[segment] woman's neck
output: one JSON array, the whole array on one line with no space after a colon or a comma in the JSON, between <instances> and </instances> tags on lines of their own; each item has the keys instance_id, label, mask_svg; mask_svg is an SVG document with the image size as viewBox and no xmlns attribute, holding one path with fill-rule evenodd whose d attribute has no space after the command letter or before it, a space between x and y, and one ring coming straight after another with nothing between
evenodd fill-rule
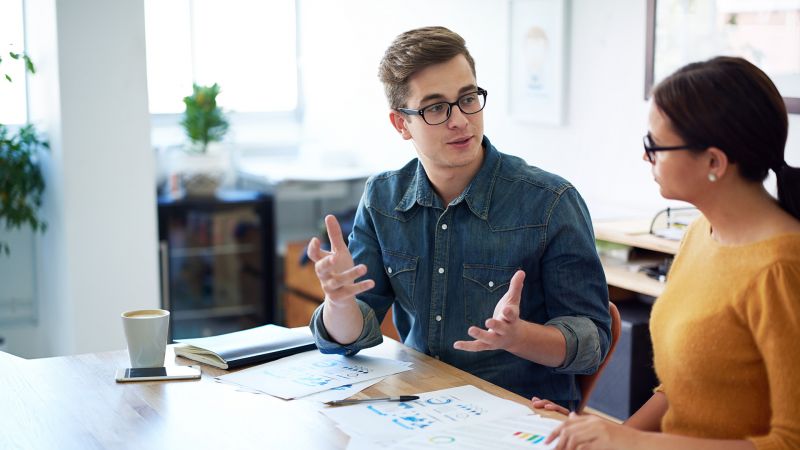
<instances>
[{"instance_id":1,"label":"woman's neck","mask_svg":"<svg viewBox=\"0 0 800 450\"><path fill-rule=\"evenodd\" d=\"M795 232L800 232L800 222L783 210L775 199L766 191L761 183L741 182L732 182L727 186L709 192L696 206L700 209L711 224L712 236L717 242L726 245L743 245L765 240L780 234Z\"/></svg>"}]
</instances>

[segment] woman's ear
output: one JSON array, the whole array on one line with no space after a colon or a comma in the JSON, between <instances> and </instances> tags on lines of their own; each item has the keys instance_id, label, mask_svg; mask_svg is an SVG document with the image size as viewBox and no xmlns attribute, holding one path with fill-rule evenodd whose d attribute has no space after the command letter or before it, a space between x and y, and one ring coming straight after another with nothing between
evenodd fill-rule
<instances>
[{"instance_id":1,"label":"woman's ear","mask_svg":"<svg viewBox=\"0 0 800 450\"><path fill-rule=\"evenodd\" d=\"M396 111L392 110L389 115L390 121L395 129L399 132L401 136L404 140L408 140L412 137L407 127L407 117L403 114Z\"/></svg>"},{"instance_id":2,"label":"woman's ear","mask_svg":"<svg viewBox=\"0 0 800 450\"><path fill-rule=\"evenodd\" d=\"M707 149L708 159L708 168L709 178L720 179L724 177L730 170L730 162L725 152L718 148L712 146Z\"/></svg>"}]
</instances>

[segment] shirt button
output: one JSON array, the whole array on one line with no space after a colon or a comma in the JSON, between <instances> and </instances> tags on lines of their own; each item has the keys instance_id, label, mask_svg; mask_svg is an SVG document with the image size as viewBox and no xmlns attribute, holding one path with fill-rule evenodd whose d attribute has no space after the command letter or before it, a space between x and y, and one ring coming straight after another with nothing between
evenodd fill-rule
<instances>
[{"instance_id":1,"label":"shirt button","mask_svg":"<svg viewBox=\"0 0 800 450\"><path fill-rule=\"evenodd\" d=\"M393 271L391 267L387 267L387 271L390 275Z\"/></svg>"},{"instance_id":2,"label":"shirt button","mask_svg":"<svg viewBox=\"0 0 800 450\"><path fill-rule=\"evenodd\" d=\"M439 322L442 320L442 316L440 315L436 315L435 318L436 321Z\"/></svg>"},{"instance_id":3,"label":"shirt button","mask_svg":"<svg viewBox=\"0 0 800 450\"><path fill-rule=\"evenodd\" d=\"M494 286L494 282L493 281L489 281L488 284L488 285L490 288Z\"/></svg>"},{"instance_id":4,"label":"shirt button","mask_svg":"<svg viewBox=\"0 0 800 450\"><path fill-rule=\"evenodd\" d=\"M443 229L441 230L446 230L448 228L447 224L442 224L441 228Z\"/></svg>"},{"instance_id":5,"label":"shirt button","mask_svg":"<svg viewBox=\"0 0 800 450\"><path fill-rule=\"evenodd\" d=\"M441 268L441 266L438 270L439 275L440 274L443 274L444 272L444 268Z\"/></svg>"}]
</instances>

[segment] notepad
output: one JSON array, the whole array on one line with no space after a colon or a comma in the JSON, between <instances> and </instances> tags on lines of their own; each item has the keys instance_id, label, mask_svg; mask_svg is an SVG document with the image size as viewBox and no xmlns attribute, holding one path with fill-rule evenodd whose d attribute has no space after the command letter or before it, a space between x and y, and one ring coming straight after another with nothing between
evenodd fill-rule
<instances>
[{"instance_id":1,"label":"notepad","mask_svg":"<svg viewBox=\"0 0 800 450\"><path fill-rule=\"evenodd\" d=\"M263 363L302 352L315 349L316 345L308 327L296 328L292 329L270 324L246 330L209 337L189 339L178 339L179 344L175 346L175 354L196 361L224 369L229 369L250 364Z\"/></svg>"}]
</instances>

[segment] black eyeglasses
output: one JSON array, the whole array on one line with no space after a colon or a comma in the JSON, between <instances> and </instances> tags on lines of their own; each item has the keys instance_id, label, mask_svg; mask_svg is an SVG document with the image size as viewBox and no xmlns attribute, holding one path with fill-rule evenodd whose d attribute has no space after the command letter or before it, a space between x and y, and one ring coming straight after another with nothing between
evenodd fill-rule
<instances>
[{"instance_id":1,"label":"black eyeglasses","mask_svg":"<svg viewBox=\"0 0 800 450\"><path fill-rule=\"evenodd\" d=\"M441 102L430 105L420 109L397 108L397 110L406 114L415 115L420 115L427 124L432 125L437 125L446 122L451 115L452 107L456 106L460 109L462 113L468 115L478 113L485 107L487 91L479 87L476 91L462 95L454 102Z\"/></svg>"},{"instance_id":2,"label":"black eyeglasses","mask_svg":"<svg viewBox=\"0 0 800 450\"><path fill-rule=\"evenodd\" d=\"M650 133L647 133L643 138L643 146L648 159L651 164L655 164L655 153L659 151L688 150L702 150L706 148L706 146L684 144L686 145L672 146L658 146L653 143Z\"/></svg>"}]
</instances>

